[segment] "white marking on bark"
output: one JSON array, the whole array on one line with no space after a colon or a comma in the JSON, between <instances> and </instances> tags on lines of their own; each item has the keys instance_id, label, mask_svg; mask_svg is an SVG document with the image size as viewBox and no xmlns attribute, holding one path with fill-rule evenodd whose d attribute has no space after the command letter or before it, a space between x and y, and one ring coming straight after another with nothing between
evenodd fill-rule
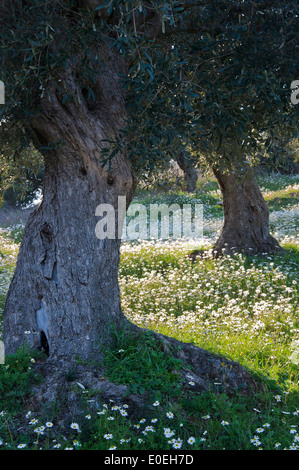
<instances>
[{"instance_id":1,"label":"white marking on bark","mask_svg":"<svg viewBox=\"0 0 299 470\"><path fill-rule=\"evenodd\" d=\"M39 330L44 332L47 338L48 338L48 313L47 306L44 300L45 299L41 299L41 307L36 313L36 319Z\"/></svg>"}]
</instances>

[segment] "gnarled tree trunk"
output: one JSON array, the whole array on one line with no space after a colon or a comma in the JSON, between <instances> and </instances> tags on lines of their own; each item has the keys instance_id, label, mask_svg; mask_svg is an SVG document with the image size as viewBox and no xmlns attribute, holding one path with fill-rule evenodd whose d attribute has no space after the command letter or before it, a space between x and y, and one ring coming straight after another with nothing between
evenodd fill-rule
<instances>
[{"instance_id":1,"label":"gnarled tree trunk","mask_svg":"<svg viewBox=\"0 0 299 470\"><path fill-rule=\"evenodd\" d=\"M265 253L274 253L283 251L278 242L269 232L269 211L255 177L253 171L249 171L247 175L241 178L230 173L223 173L215 169L213 171L222 193L223 203L224 223L219 237L215 244L214 249L216 255L227 254L231 254L239 252L249 255L253 255Z\"/></svg>"},{"instance_id":2,"label":"gnarled tree trunk","mask_svg":"<svg viewBox=\"0 0 299 470\"><path fill-rule=\"evenodd\" d=\"M117 216L118 196L126 196L127 206L133 197L135 181L130 163L125 155L118 154L112 161L112 168L109 172L101 165L101 139L114 134L123 124L125 113L123 92L119 84L120 62L115 60L110 53L107 67L102 71L101 78L94 91L99 104L99 109L91 109L73 78L71 71L67 69L63 78L73 96L81 97L79 101L64 102L55 89L50 90L50 99L45 96L42 102L43 113L32 121L31 129L39 143L45 145L61 141L62 145L44 152L45 172L43 199L39 207L32 213L25 229L15 272L6 300L4 315L4 340L7 353L12 353L25 342L34 347L43 347L52 358L71 360L77 355L86 359L99 358L101 347L109 342L108 328L112 324L119 325L126 321L121 309L118 284L119 240L116 232L115 239L98 239L95 232L96 225L99 220L95 214L97 206L101 204L112 204Z\"/></svg>"}]
</instances>

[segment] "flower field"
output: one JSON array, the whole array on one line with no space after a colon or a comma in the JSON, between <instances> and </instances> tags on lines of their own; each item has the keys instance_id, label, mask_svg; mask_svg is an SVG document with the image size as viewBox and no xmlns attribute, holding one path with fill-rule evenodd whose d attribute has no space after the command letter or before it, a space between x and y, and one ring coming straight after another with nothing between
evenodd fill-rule
<instances>
[{"instance_id":1,"label":"flower field","mask_svg":"<svg viewBox=\"0 0 299 470\"><path fill-rule=\"evenodd\" d=\"M213 391L199 395L192 392L193 381L191 375L187 395L178 380L169 373L169 363L148 344L144 345L144 358L137 355L136 345L130 343L124 338L120 339L113 355L107 359L108 373L113 380L130 384L136 392L149 393L148 414L132 421L128 417L127 407L116 403L103 403L101 409L96 411L91 407L93 393L78 386L78 391L86 401L86 414L81 422L71 422L68 434L58 427L55 409L39 415L27 409L23 414L18 405L26 401L28 374L32 373L35 358L24 354L0 366L0 449L138 449L255 450L299 450L299 295L299 176L278 176L261 179L260 185L269 207L271 232L286 250L285 254L257 256L247 259L240 255L213 260L209 251L222 225L222 210L218 203L220 194L213 182L200 186L196 194L174 193L168 195L168 202L186 203L197 201L203 203L204 215L203 238L192 240L143 240L139 242L122 244L119 277L123 312L133 323L195 345L237 361L254 373L263 384L264 392L252 397L227 397L222 390L221 383L216 383ZM15 265L23 227L2 228L0 235L0 315ZM10 370L18 371L20 392L13 396L8 386ZM192 262L188 256L193 249L206 248L205 254ZM149 203L148 197L141 194L137 200ZM22 431L18 432L18 420L22 420ZM18 369L17 361L23 365Z\"/></svg>"}]
</instances>

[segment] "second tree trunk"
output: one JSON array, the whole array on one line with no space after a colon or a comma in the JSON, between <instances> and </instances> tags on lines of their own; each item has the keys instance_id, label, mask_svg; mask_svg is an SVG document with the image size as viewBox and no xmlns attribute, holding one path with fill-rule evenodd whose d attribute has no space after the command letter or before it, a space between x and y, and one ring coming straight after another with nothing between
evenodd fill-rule
<instances>
[{"instance_id":1,"label":"second tree trunk","mask_svg":"<svg viewBox=\"0 0 299 470\"><path fill-rule=\"evenodd\" d=\"M213 171L220 187L223 199L223 207L224 221L221 233L214 247L216 255L225 254L232 254L237 252L241 252L247 255L253 255L267 253L283 252L283 250L276 239L269 232L269 211L253 172L251 171L245 176L240 178L232 174L227 173L223 173L215 169Z\"/></svg>"}]
</instances>

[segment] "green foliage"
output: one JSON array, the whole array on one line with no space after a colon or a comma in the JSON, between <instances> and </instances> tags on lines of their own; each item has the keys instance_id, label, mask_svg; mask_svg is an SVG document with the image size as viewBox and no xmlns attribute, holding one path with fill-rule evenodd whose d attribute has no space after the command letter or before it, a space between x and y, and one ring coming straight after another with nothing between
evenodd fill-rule
<instances>
[{"instance_id":1,"label":"green foliage","mask_svg":"<svg viewBox=\"0 0 299 470\"><path fill-rule=\"evenodd\" d=\"M42 155L36 151L32 145L26 146L25 142L22 143L17 141L12 142L11 140L7 141L5 145L2 139L2 153L0 153L0 203L4 200L14 204L17 202L23 202L33 194L34 190L41 186L44 171ZM0 124L0 134L6 133L2 128L6 124Z\"/></svg>"},{"instance_id":2,"label":"green foliage","mask_svg":"<svg viewBox=\"0 0 299 470\"><path fill-rule=\"evenodd\" d=\"M138 172L143 174L166 164L179 147L189 146L192 152L204 154L210 163L222 167L243 166L249 154L253 156L259 149L271 147L272 137L280 129L287 135L294 135L299 106L290 106L290 90L285 78L296 79L296 36L298 29L295 1L235 1L213 0L209 2L187 2L176 0L172 2L148 2L116 0L101 3L70 0L64 1L46 1L11 2L7 0L3 4L1 46L2 62L1 79L5 82L7 93L7 104L0 109L2 117L16 139L24 139L24 128L30 131L30 119L42 109L42 97L55 93L63 104L84 99L94 112L100 96L99 89L100 71L106 59L105 54L99 54L98 45L103 42L126 61L128 72L121 77L124 84L128 116L125 127L116 134L105 138L109 145L103 153L103 161L108 163L119 150L127 152ZM62 72L72 76L78 88L74 91L69 89ZM38 142L39 147L44 151L55 146L54 142Z\"/></svg>"},{"instance_id":3,"label":"green foliage","mask_svg":"<svg viewBox=\"0 0 299 470\"><path fill-rule=\"evenodd\" d=\"M263 169L264 171L269 173L277 171L287 174L298 173L299 163L299 144L298 139L294 138L286 141L281 136L275 138L272 145L259 160L259 167Z\"/></svg>"},{"instance_id":4,"label":"green foliage","mask_svg":"<svg viewBox=\"0 0 299 470\"><path fill-rule=\"evenodd\" d=\"M5 356L5 365L0 365L0 408L12 412L19 412L24 405L25 401L32 389L33 384L38 382L40 379L34 371L32 367L32 361L40 359L44 357L40 351L31 351L25 347L18 350L16 354Z\"/></svg>"},{"instance_id":5,"label":"green foliage","mask_svg":"<svg viewBox=\"0 0 299 470\"><path fill-rule=\"evenodd\" d=\"M146 58L136 64L139 74L128 75L128 105L132 117L127 135L135 135L130 152L135 164L136 156L142 159L137 162L141 168L150 167L153 160L162 161L178 150L177 132L185 144L195 153L203 153L211 165L230 168L243 165L249 154L253 156L258 150L271 145L271 135L280 124L283 129L295 126L296 109L291 109L282 70L295 74L284 41L285 29L289 27L290 48L295 44L295 21L290 20L294 6L294 2L284 2L283 9L278 11L276 3L268 8L262 3L242 2L229 2L213 1L201 6L196 2L185 7L183 2L175 24L184 25L182 39L180 27L167 29L162 41L157 40L154 46L142 44L142 52L146 46ZM190 28L188 14L192 15L193 22ZM152 67L152 73L148 73L147 61ZM282 67L274 72L277 62ZM136 136L140 137L136 145Z\"/></svg>"},{"instance_id":6,"label":"green foliage","mask_svg":"<svg viewBox=\"0 0 299 470\"><path fill-rule=\"evenodd\" d=\"M115 334L114 347L106 351L105 361L107 368L107 373L111 381L128 385L132 393L141 393L150 392L152 396L157 396L162 397L165 393L169 396L178 396L180 392L180 378L179 371L182 364L170 354L166 354L161 344L154 338L150 332L146 332L140 335L137 339L125 330L123 332Z\"/></svg>"}]
</instances>

